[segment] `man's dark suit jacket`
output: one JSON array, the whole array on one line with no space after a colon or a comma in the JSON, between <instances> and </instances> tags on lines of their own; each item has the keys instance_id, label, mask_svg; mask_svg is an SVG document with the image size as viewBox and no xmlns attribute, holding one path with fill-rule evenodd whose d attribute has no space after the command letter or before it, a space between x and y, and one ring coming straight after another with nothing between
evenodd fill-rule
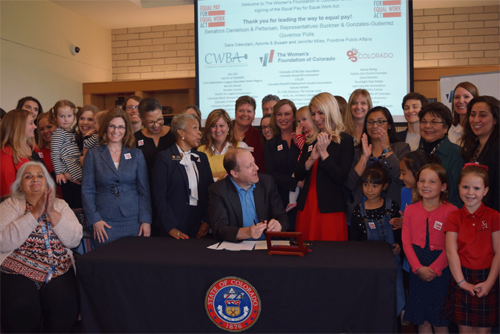
<instances>
[{"instance_id":1,"label":"man's dark suit jacket","mask_svg":"<svg viewBox=\"0 0 500 334\"><path fill-rule=\"evenodd\" d=\"M243 218L242 209L238 193L236 188L232 182L230 176L227 177L215 183L209 187L209 218L214 236L218 241L229 241L233 242L237 241L236 237L239 229L243 227ZM278 220L282 227L282 231L287 231L288 227L288 223L287 216L276 186L272 177L265 174L259 174L259 180L253 192L257 215L260 222L261 221L274 219Z\"/></svg>"}]
</instances>

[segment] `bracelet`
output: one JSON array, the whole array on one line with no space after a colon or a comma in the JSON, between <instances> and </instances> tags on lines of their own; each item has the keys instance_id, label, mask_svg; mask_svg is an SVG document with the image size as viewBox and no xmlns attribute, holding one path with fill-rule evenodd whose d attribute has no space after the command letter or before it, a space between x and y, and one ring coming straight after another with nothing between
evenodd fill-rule
<instances>
[{"instance_id":1,"label":"bracelet","mask_svg":"<svg viewBox=\"0 0 500 334\"><path fill-rule=\"evenodd\" d=\"M464 279L458 283L457 282L457 286L458 286L465 281L467 280Z\"/></svg>"}]
</instances>

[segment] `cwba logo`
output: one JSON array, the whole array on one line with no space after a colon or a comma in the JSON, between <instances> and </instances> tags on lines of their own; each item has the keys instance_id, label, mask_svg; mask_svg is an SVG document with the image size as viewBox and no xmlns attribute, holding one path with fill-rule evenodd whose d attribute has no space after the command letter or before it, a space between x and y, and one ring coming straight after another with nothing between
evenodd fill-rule
<instances>
[{"instance_id":1,"label":"cwba logo","mask_svg":"<svg viewBox=\"0 0 500 334\"><path fill-rule=\"evenodd\" d=\"M209 53L205 55L205 63L208 64L229 64L237 62L240 63L242 62L241 59L248 59L248 55L246 54L240 56L237 51L235 54L229 53L231 52L227 52L225 53L218 53L220 54L213 53Z\"/></svg>"},{"instance_id":2,"label":"cwba logo","mask_svg":"<svg viewBox=\"0 0 500 334\"><path fill-rule=\"evenodd\" d=\"M262 64L262 66L267 66L267 63L272 63L274 54L274 50L271 50L269 54L267 53L263 56L265 57L260 57L260 60Z\"/></svg>"}]
</instances>

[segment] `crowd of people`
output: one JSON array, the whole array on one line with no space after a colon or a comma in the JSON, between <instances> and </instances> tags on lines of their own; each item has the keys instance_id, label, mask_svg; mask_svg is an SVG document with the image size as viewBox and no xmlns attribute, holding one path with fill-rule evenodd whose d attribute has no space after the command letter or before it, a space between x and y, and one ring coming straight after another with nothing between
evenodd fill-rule
<instances>
[{"instance_id":1,"label":"crowd of people","mask_svg":"<svg viewBox=\"0 0 500 334\"><path fill-rule=\"evenodd\" d=\"M498 324L500 254L499 173L499 99L481 95L471 82L462 82L454 89L452 110L440 102L429 103L423 94L412 92L402 98L402 107L407 124L407 130L398 132L391 111L382 106L373 106L368 90L356 89L347 100L326 92L315 95L307 106L296 106L292 100L269 95L262 99L261 131L252 125L257 113L255 98L243 95L236 100L234 121L223 108L210 111L203 130L198 106L188 106L166 126L160 102L154 98L128 97L120 107L103 112L90 104L81 108L67 100L59 100L45 114L39 101L31 96L20 99L16 108L3 115L0 121L0 197L0 253L2 328L4 332L68 331L78 315L72 248L78 246L82 237L82 229L71 209L83 208L93 234L93 247L97 248L125 236L154 236L180 239L201 238L211 235L218 240L265 239L265 231L301 231L305 241L383 241L390 244L398 268L397 287L397 316L404 310L404 319L419 326L419 331L445 333L450 321L458 324L460 331L487 331ZM60 302L68 306L53 312Z\"/></svg>"}]
</instances>

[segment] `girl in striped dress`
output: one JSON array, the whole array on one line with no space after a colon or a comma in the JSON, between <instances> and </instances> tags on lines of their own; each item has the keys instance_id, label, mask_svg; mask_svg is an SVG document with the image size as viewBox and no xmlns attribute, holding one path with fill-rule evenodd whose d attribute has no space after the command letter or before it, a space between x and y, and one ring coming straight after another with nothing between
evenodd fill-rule
<instances>
[{"instance_id":1,"label":"girl in striped dress","mask_svg":"<svg viewBox=\"0 0 500 334\"><path fill-rule=\"evenodd\" d=\"M81 208L81 190L82 168L79 161L80 151L75 138L75 131L70 127L74 124L77 108L71 101L65 100L59 100L50 111L53 122L58 126L52 135L51 148L51 158L56 176L56 181L61 187L64 198L71 208Z\"/></svg>"}]
</instances>

